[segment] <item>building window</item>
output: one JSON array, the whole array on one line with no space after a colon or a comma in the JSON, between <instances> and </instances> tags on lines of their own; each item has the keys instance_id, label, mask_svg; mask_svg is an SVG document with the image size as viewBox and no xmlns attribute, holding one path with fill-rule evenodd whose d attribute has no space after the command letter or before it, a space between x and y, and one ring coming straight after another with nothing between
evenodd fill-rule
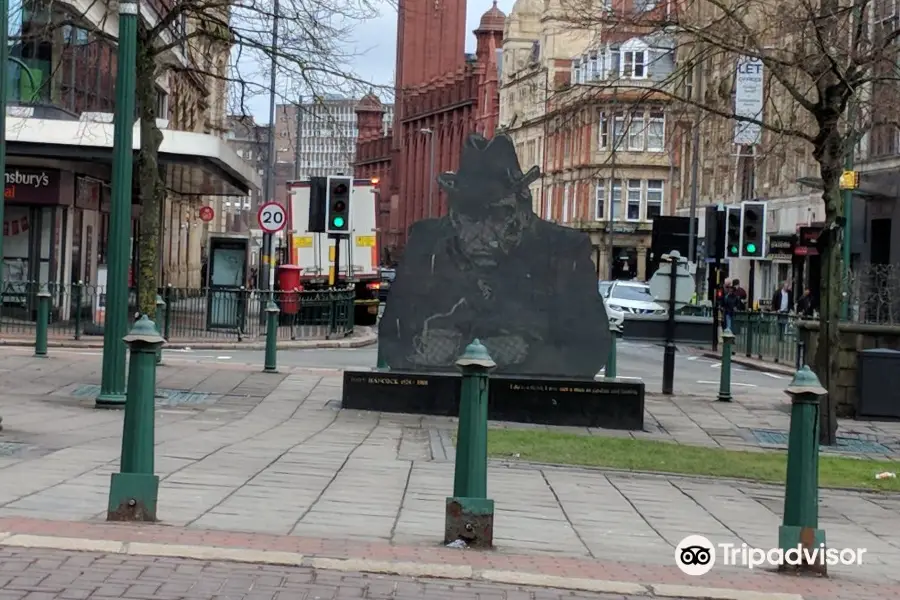
<instances>
[{"instance_id":1,"label":"building window","mask_svg":"<svg viewBox=\"0 0 900 600\"><path fill-rule=\"evenodd\" d=\"M604 150L608 148L609 140L609 126L607 116L603 110L598 113L598 149Z\"/></svg>"},{"instance_id":2,"label":"building window","mask_svg":"<svg viewBox=\"0 0 900 600\"><path fill-rule=\"evenodd\" d=\"M605 208L606 204L606 190L605 181L601 179L597 181L596 186L596 196L595 194L596 205L595 220L603 220L606 216Z\"/></svg>"},{"instance_id":3,"label":"building window","mask_svg":"<svg viewBox=\"0 0 900 600\"><path fill-rule=\"evenodd\" d=\"M642 180L628 179L626 217L629 220L639 220L641 213L642 187Z\"/></svg>"},{"instance_id":4,"label":"building window","mask_svg":"<svg viewBox=\"0 0 900 600\"><path fill-rule=\"evenodd\" d=\"M647 187L646 210L646 219L651 221L654 217L662 215L663 194L664 184L663 180L647 180Z\"/></svg>"},{"instance_id":5,"label":"building window","mask_svg":"<svg viewBox=\"0 0 900 600\"><path fill-rule=\"evenodd\" d=\"M617 112L614 116L613 125L614 132L613 133L613 138L614 150L623 149L626 131L625 114L621 112Z\"/></svg>"},{"instance_id":6,"label":"building window","mask_svg":"<svg viewBox=\"0 0 900 600\"><path fill-rule=\"evenodd\" d=\"M592 81L600 78L602 64L598 53L595 51L589 54L589 71L588 80Z\"/></svg>"},{"instance_id":7,"label":"building window","mask_svg":"<svg viewBox=\"0 0 900 600\"><path fill-rule=\"evenodd\" d=\"M657 5L657 0L634 0L634 9L636 13L652 11Z\"/></svg>"},{"instance_id":8,"label":"building window","mask_svg":"<svg viewBox=\"0 0 900 600\"><path fill-rule=\"evenodd\" d=\"M621 74L623 78L642 79L646 77L646 64L645 62L646 52L642 50L627 50L622 52L622 67Z\"/></svg>"},{"instance_id":9,"label":"building window","mask_svg":"<svg viewBox=\"0 0 900 600\"><path fill-rule=\"evenodd\" d=\"M665 115L663 111L650 111L647 132L647 151L663 151L665 147Z\"/></svg>"},{"instance_id":10,"label":"building window","mask_svg":"<svg viewBox=\"0 0 900 600\"><path fill-rule=\"evenodd\" d=\"M644 151L644 136L645 132L644 127L644 117L643 113L632 113L630 116L630 122L628 128L628 149L632 151Z\"/></svg>"},{"instance_id":11,"label":"building window","mask_svg":"<svg viewBox=\"0 0 900 600\"><path fill-rule=\"evenodd\" d=\"M583 75L582 62L580 58L575 58L572 63L572 84L583 83Z\"/></svg>"},{"instance_id":12,"label":"building window","mask_svg":"<svg viewBox=\"0 0 900 600\"><path fill-rule=\"evenodd\" d=\"M562 223L568 223L570 215L571 193L571 183L565 183L564 188L564 193L562 211Z\"/></svg>"},{"instance_id":13,"label":"building window","mask_svg":"<svg viewBox=\"0 0 900 600\"><path fill-rule=\"evenodd\" d=\"M610 220L614 222L617 216L621 219L622 189L621 180L615 178L612 182L612 186L610 204Z\"/></svg>"}]
</instances>

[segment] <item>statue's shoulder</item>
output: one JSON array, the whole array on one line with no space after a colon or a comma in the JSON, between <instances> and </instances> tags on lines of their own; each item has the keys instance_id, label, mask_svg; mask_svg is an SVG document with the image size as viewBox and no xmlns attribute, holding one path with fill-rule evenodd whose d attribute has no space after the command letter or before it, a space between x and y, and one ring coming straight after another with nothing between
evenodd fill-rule
<instances>
[{"instance_id":1,"label":"statue's shoulder","mask_svg":"<svg viewBox=\"0 0 900 600\"><path fill-rule=\"evenodd\" d=\"M442 217L437 219L426 219L418 221L412 224L409 229L409 243L433 245L438 239L453 235L454 230L448 217Z\"/></svg>"},{"instance_id":2,"label":"statue's shoulder","mask_svg":"<svg viewBox=\"0 0 900 600\"><path fill-rule=\"evenodd\" d=\"M590 246L590 236L584 232L540 219L535 224L535 232L540 239L551 240L554 247L575 248L586 246Z\"/></svg>"}]
</instances>

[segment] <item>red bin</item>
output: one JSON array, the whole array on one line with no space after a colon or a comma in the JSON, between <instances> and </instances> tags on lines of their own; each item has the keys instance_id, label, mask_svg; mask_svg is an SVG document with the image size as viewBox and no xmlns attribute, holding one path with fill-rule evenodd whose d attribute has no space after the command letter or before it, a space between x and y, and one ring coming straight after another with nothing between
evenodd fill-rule
<instances>
[{"instance_id":1,"label":"red bin","mask_svg":"<svg viewBox=\"0 0 900 600\"><path fill-rule=\"evenodd\" d=\"M281 291L279 295L281 312L285 314L294 315L298 313L300 308L300 294L297 292L302 290L300 275L301 275L301 266L287 264L285 265L279 265L277 269L277 276L278 286Z\"/></svg>"}]
</instances>

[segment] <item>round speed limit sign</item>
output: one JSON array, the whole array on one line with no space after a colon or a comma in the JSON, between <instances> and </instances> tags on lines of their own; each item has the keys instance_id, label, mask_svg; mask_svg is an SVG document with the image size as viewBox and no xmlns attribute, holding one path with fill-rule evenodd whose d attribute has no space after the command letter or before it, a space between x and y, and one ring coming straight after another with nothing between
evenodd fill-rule
<instances>
[{"instance_id":1,"label":"round speed limit sign","mask_svg":"<svg viewBox=\"0 0 900 600\"><path fill-rule=\"evenodd\" d=\"M279 203L271 202L260 206L258 213L258 222L262 230L268 233L274 233L282 230L286 225L286 214L284 209Z\"/></svg>"}]
</instances>

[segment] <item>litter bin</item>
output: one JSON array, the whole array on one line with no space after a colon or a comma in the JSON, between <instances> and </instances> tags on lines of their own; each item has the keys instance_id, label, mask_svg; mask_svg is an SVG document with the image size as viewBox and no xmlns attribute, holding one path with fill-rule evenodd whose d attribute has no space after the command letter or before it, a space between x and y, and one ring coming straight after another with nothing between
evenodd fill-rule
<instances>
[{"instance_id":1,"label":"litter bin","mask_svg":"<svg viewBox=\"0 0 900 600\"><path fill-rule=\"evenodd\" d=\"M900 389L900 351L888 349L866 349L857 353L857 383L858 403L856 413L857 418L894 419L900 419L900 403L897 399L896 390Z\"/></svg>"},{"instance_id":2,"label":"litter bin","mask_svg":"<svg viewBox=\"0 0 900 600\"><path fill-rule=\"evenodd\" d=\"M299 312L300 306L300 296L299 291L302 291L301 278L300 280L301 267L294 265L279 265L277 272L277 276L278 286L281 291L279 295L279 301L281 313L287 315L295 315Z\"/></svg>"}]
</instances>

